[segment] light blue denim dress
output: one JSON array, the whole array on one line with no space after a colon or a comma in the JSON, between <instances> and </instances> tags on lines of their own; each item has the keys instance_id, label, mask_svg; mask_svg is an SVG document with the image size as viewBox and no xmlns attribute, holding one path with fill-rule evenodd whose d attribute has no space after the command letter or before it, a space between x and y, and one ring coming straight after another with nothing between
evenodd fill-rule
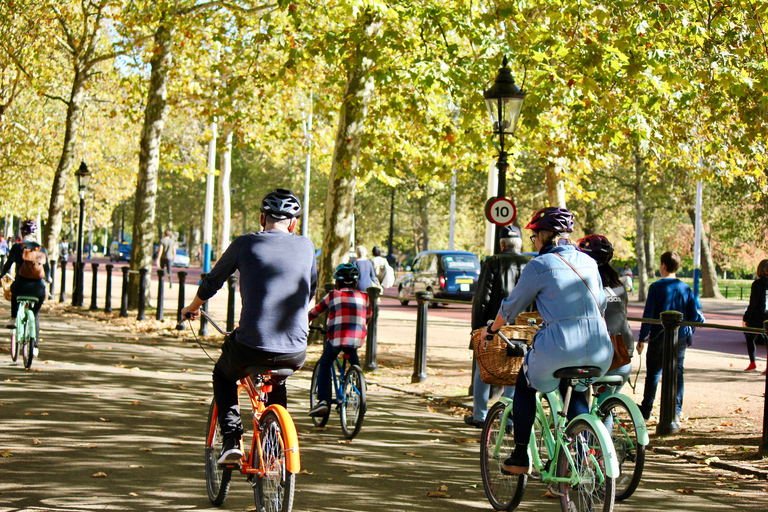
<instances>
[{"instance_id":1,"label":"light blue denim dress","mask_svg":"<svg viewBox=\"0 0 768 512\"><path fill-rule=\"evenodd\" d=\"M510 323L535 300L544 325L535 335L532 349L526 355L523 367L529 385L541 392L549 392L558 388L559 380L553 376L554 372L563 367L580 366L598 366L605 374L612 361L613 349L605 322L595 300L583 281L571 268L555 254L559 254L577 270L586 281L604 310L606 305L606 299L595 260L570 245L560 245L535 258L524 267L519 281L508 298L503 301L498 313Z\"/></svg>"}]
</instances>

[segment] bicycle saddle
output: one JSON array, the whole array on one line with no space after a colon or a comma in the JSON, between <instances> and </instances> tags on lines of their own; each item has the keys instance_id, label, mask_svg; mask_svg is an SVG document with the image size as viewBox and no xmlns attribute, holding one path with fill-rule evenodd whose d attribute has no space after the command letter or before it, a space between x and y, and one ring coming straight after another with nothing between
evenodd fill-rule
<instances>
[{"instance_id":1,"label":"bicycle saddle","mask_svg":"<svg viewBox=\"0 0 768 512\"><path fill-rule=\"evenodd\" d=\"M22 300L31 302L35 303L41 298L34 296L19 296L18 295L17 300Z\"/></svg>"},{"instance_id":2,"label":"bicycle saddle","mask_svg":"<svg viewBox=\"0 0 768 512\"><path fill-rule=\"evenodd\" d=\"M294 370L290 368L285 368L269 366L254 365L252 366L246 366L245 371L250 375L258 375L275 377L283 379L290 377L294 372Z\"/></svg>"},{"instance_id":3,"label":"bicycle saddle","mask_svg":"<svg viewBox=\"0 0 768 512\"><path fill-rule=\"evenodd\" d=\"M585 366L583 367L568 367L562 368L554 372L554 377L562 379L579 379L599 377L602 373L601 368L592 366Z\"/></svg>"}]
</instances>

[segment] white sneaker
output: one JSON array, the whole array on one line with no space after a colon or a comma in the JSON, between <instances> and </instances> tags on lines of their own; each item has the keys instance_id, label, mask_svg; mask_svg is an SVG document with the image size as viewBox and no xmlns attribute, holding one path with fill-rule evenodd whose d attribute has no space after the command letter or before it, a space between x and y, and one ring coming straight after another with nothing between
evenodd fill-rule
<instances>
[{"instance_id":1,"label":"white sneaker","mask_svg":"<svg viewBox=\"0 0 768 512\"><path fill-rule=\"evenodd\" d=\"M39 351L38 347L34 347L33 350L33 356L36 357L38 356L39 352Z\"/></svg>"}]
</instances>

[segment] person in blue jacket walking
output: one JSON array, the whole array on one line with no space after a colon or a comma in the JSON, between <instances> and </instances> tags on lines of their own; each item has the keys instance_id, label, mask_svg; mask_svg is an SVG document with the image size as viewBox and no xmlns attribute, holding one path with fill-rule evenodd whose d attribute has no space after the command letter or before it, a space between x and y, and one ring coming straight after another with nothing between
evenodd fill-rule
<instances>
[{"instance_id":1,"label":"person in blue jacket walking","mask_svg":"<svg viewBox=\"0 0 768 512\"><path fill-rule=\"evenodd\" d=\"M513 414L515 449L502 468L510 474L530 474L530 463L527 450L535 416L535 392L551 392L559 387L563 396L567 386L553 375L560 368L575 366L600 366L603 375L612 363L613 349L602 312L605 308L606 300L595 260L580 251L568 238L574 227L573 214L565 208L549 207L539 210L525 228L535 232L531 239L540 254L525 266L517 284L502 305L492 325L482 335L495 334L507 321L513 321L534 299L543 320L543 327L536 333L531 350L527 354L516 381ZM569 419L588 411L586 395L583 391L574 391L567 415Z\"/></svg>"},{"instance_id":2,"label":"person in blue jacket walking","mask_svg":"<svg viewBox=\"0 0 768 512\"><path fill-rule=\"evenodd\" d=\"M705 318L696 308L696 303L693 292L689 286L676 278L676 272L680 265L681 259L677 252L669 251L660 256L660 279L650 285L642 318L653 319L660 319L661 312L673 310L683 313L683 320L687 322L704 322ZM645 419L649 419L662 371L663 337L663 326L656 324L642 323L637 346L638 353L642 354L646 341L649 349L646 354L646 376L643 399L639 407ZM684 388L684 360L686 347L691 346L693 331L690 326L681 326L678 331L677 364L677 384L676 413L678 418L682 409Z\"/></svg>"}]
</instances>

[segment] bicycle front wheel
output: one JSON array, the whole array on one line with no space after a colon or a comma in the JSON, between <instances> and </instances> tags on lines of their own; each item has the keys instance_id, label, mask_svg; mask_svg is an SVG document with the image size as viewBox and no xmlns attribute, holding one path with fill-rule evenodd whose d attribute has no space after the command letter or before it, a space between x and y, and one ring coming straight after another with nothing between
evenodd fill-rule
<instances>
[{"instance_id":1,"label":"bicycle front wheel","mask_svg":"<svg viewBox=\"0 0 768 512\"><path fill-rule=\"evenodd\" d=\"M561 449L557 461L556 476L563 478L570 478L572 482L560 484L561 498L561 507L564 512L612 512L615 494L614 479L607 476L605 472L606 466L604 455L611 447L604 446L589 423L583 420L577 420L572 422L567 426ZM569 462L567 453L573 462L573 468Z\"/></svg>"},{"instance_id":2,"label":"bicycle front wheel","mask_svg":"<svg viewBox=\"0 0 768 512\"><path fill-rule=\"evenodd\" d=\"M259 477L254 488L254 498L257 512L291 512L294 492L295 475L286 469L286 459L282 425L277 414L270 410L264 413L260 420L262 459L264 473Z\"/></svg>"},{"instance_id":3,"label":"bicycle front wheel","mask_svg":"<svg viewBox=\"0 0 768 512\"><path fill-rule=\"evenodd\" d=\"M616 500L621 501L631 496L639 484L643 472L646 447L638 442L637 426L634 421L630 412L624 401L616 397L611 397L600 405L600 416L611 435L617 456L620 472L616 482Z\"/></svg>"},{"instance_id":4,"label":"bicycle front wheel","mask_svg":"<svg viewBox=\"0 0 768 512\"><path fill-rule=\"evenodd\" d=\"M31 368L34 357L34 338L32 334L34 322L34 314L29 310L24 322L20 339L24 366L27 369Z\"/></svg>"},{"instance_id":5,"label":"bicycle front wheel","mask_svg":"<svg viewBox=\"0 0 768 512\"><path fill-rule=\"evenodd\" d=\"M343 399L340 412L342 430L346 439L352 439L359 433L362 426L366 410L366 382L362 370L357 366L351 366L345 376L342 388Z\"/></svg>"},{"instance_id":6,"label":"bicycle front wheel","mask_svg":"<svg viewBox=\"0 0 768 512\"><path fill-rule=\"evenodd\" d=\"M310 410L319 402L318 395L318 380L319 364L315 364L311 380L310 397ZM328 422L330 415L330 409L332 392L330 382L329 385L328 393L329 401L329 409L323 416L316 416L311 418L314 425L318 427L324 427Z\"/></svg>"},{"instance_id":7,"label":"bicycle front wheel","mask_svg":"<svg viewBox=\"0 0 768 512\"><path fill-rule=\"evenodd\" d=\"M488 411L484 424L481 437L480 456L480 462L483 484L488 500L496 511L510 511L516 508L522 499L527 481L527 475L507 475L502 472L503 461L510 455L514 447L514 442L511 425L502 425L502 418L506 405L502 402L498 402ZM502 439L499 453L494 456L495 446L500 436Z\"/></svg>"},{"instance_id":8,"label":"bicycle front wheel","mask_svg":"<svg viewBox=\"0 0 768 512\"><path fill-rule=\"evenodd\" d=\"M12 329L10 339L10 350L13 363L17 361L19 352L19 345L17 335L17 329Z\"/></svg>"},{"instance_id":9,"label":"bicycle front wheel","mask_svg":"<svg viewBox=\"0 0 768 512\"><path fill-rule=\"evenodd\" d=\"M206 480L208 495L210 500L213 505L218 506L222 504L226 499L230 484L232 469L220 469L217 463L217 452L220 451L223 441L219 428L217 412L215 405L215 401L212 400L209 411L206 432L205 463Z\"/></svg>"}]
</instances>

